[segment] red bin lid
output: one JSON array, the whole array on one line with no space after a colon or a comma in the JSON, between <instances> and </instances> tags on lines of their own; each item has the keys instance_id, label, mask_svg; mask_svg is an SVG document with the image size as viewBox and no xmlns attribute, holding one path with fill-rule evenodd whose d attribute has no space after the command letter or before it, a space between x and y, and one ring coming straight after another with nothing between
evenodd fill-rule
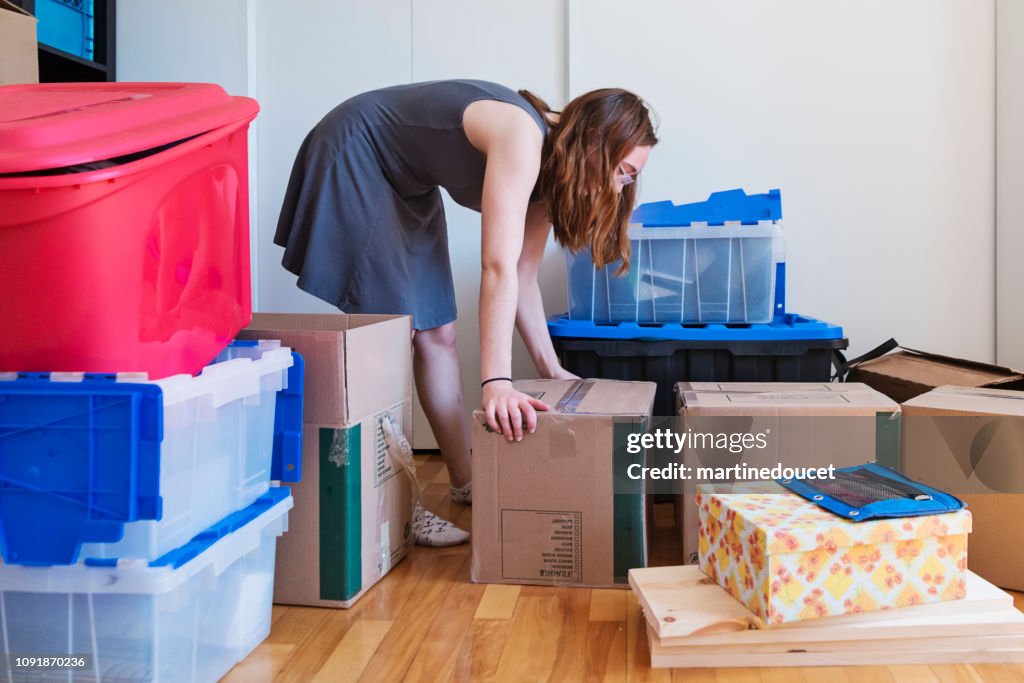
<instances>
[{"instance_id":1,"label":"red bin lid","mask_svg":"<svg viewBox=\"0 0 1024 683\"><path fill-rule=\"evenodd\" d=\"M251 120L259 110L257 101L249 98L230 96L218 85L194 83L76 83L16 85L0 87L0 173L20 173L50 169L103 160L147 150L238 122Z\"/></svg>"}]
</instances>

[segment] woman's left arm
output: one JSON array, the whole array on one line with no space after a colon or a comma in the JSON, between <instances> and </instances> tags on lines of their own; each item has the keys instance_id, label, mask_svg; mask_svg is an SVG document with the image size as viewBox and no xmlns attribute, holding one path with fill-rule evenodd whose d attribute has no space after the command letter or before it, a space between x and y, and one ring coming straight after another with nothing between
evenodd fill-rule
<instances>
[{"instance_id":1,"label":"woman's left arm","mask_svg":"<svg viewBox=\"0 0 1024 683\"><path fill-rule=\"evenodd\" d=\"M549 332L538 277L551 226L546 211L542 204L529 204L526 217L523 245L517 268L518 280L518 298L516 316L516 326L540 375L545 378L570 379L577 377L562 368L554 349Z\"/></svg>"}]
</instances>

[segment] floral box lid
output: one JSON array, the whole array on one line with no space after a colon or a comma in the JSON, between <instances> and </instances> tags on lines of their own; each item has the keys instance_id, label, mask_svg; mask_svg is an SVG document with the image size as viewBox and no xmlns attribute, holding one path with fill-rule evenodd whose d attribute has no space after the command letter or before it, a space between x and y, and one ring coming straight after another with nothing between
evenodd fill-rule
<instances>
[{"instance_id":1,"label":"floral box lid","mask_svg":"<svg viewBox=\"0 0 1024 683\"><path fill-rule=\"evenodd\" d=\"M756 538L746 539L764 548L767 555L801 552L869 544L886 544L915 539L970 533L972 526L971 513L966 509L944 514L852 522L818 506L772 481L758 481L735 484L698 485L696 498L699 514L717 521L707 523L735 524L736 530L753 527Z\"/></svg>"}]
</instances>

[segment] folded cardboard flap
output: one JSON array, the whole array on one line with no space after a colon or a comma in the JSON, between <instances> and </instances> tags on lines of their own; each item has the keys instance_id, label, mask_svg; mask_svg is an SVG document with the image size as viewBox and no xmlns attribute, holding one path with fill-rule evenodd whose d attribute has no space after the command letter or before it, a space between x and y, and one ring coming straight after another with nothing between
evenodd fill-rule
<instances>
[{"instance_id":1,"label":"folded cardboard flap","mask_svg":"<svg viewBox=\"0 0 1024 683\"><path fill-rule=\"evenodd\" d=\"M1009 416L1024 416L1024 391L981 387L943 386L904 402L904 409L908 415L931 414L959 414Z\"/></svg>"},{"instance_id":2,"label":"folded cardboard flap","mask_svg":"<svg viewBox=\"0 0 1024 683\"><path fill-rule=\"evenodd\" d=\"M863 362L851 368L848 380L865 383L901 403L942 385L956 385L969 387L1010 388L1024 388L1024 374L1015 369L969 360L949 357L906 348L902 348L896 352Z\"/></svg>"}]
</instances>

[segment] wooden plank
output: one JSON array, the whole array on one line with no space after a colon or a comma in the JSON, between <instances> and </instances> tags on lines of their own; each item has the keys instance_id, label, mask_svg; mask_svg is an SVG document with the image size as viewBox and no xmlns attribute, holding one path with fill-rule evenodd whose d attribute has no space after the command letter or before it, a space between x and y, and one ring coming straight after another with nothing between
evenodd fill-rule
<instances>
[{"instance_id":1,"label":"wooden plank","mask_svg":"<svg viewBox=\"0 0 1024 683\"><path fill-rule=\"evenodd\" d=\"M991 636L975 632L973 636L904 638L890 639L858 639L838 641L810 641L759 643L735 643L670 645L661 640L658 644L666 650L694 653L725 653L734 652L769 653L835 652L878 651L946 649L960 650L991 649L1024 649L1024 635L997 635ZM657 638L648 625L648 637Z\"/></svg>"},{"instance_id":2,"label":"wooden plank","mask_svg":"<svg viewBox=\"0 0 1024 683\"><path fill-rule=\"evenodd\" d=\"M662 639L733 632L768 628L761 620L693 565L687 566L649 568L629 570L630 585L639 598L649 622ZM878 627L884 622L916 616L929 618L950 614L975 613L1012 605L1012 598L1004 592L968 571L968 596L961 600L865 613L842 615L772 626L771 631L827 628L839 625L844 627L867 622Z\"/></svg>"},{"instance_id":3,"label":"wooden plank","mask_svg":"<svg viewBox=\"0 0 1024 683\"><path fill-rule=\"evenodd\" d=\"M222 679L222 683L260 683L273 681L296 646L290 643L272 643L264 641L251 654L238 664Z\"/></svg>"},{"instance_id":4,"label":"wooden plank","mask_svg":"<svg viewBox=\"0 0 1024 683\"><path fill-rule=\"evenodd\" d=\"M472 619L493 619L506 620L512 618L516 604L520 594L520 586L514 585L488 584L485 589L475 613Z\"/></svg>"},{"instance_id":5,"label":"wooden plank","mask_svg":"<svg viewBox=\"0 0 1024 683\"><path fill-rule=\"evenodd\" d=\"M974 667L968 664L956 664L930 667L933 672L940 683L985 683L974 668Z\"/></svg>"},{"instance_id":6,"label":"wooden plank","mask_svg":"<svg viewBox=\"0 0 1024 683\"><path fill-rule=\"evenodd\" d=\"M627 617L627 602L628 592L614 589L591 589L588 621L607 621L624 622Z\"/></svg>"},{"instance_id":7,"label":"wooden plank","mask_svg":"<svg viewBox=\"0 0 1024 683\"><path fill-rule=\"evenodd\" d=\"M900 683L940 683L929 665L900 665L898 666L890 666L889 668Z\"/></svg>"},{"instance_id":8,"label":"wooden plank","mask_svg":"<svg viewBox=\"0 0 1024 683\"><path fill-rule=\"evenodd\" d=\"M1019 665L999 664L975 664L973 667L977 672L985 683L1020 683L1024 678L1024 666Z\"/></svg>"},{"instance_id":9,"label":"wooden plank","mask_svg":"<svg viewBox=\"0 0 1024 683\"><path fill-rule=\"evenodd\" d=\"M552 594L548 597L520 597L511 625L511 629L494 677L500 681L530 681L547 680L559 656L558 645L561 635L561 620L556 611L560 601Z\"/></svg>"},{"instance_id":10,"label":"wooden plank","mask_svg":"<svg viewBox=\"0 0 1024 683\"><path fill-rule=\"evenodd\" d=\"M959 650L943 649L916 651L911 650L873 651L864 648L849 652L763 653L730 652L693 654L686 652L687 648L663 648L652 637L649 641L652 668L684 668L779 667L834 666L855 666L867 661L884 665L907 664L930 664L980 662L1024 662L1024 649L1010 650L989 649L971 650Z\"/></svg>"},{"instance_id":11,"label":"wooden plank","mask_svg":"<svg viewBox=\"0 0 1024 683\"><path fill-rule=\"evenodd\" d=\"M602 621L587 623L587 670L585 680L598 681L605 683L626 683L627 679L626 655L627 651L626 632L626 622Z\"/></svg>"},{"instance_id":12,"label":"wooden plank","mask_svg":"<svg viewBox=\"0 0 1024 683\"><path fill-rule=\"evenodd\" d=\"M661 638L744 631L755 626L756 616L727 593L696 566L684 566L631 569L628 575L630 586L637 597L650 624Z\"/></svg>"},{"instance_id":13,"label":"wooden plank","mask_svg":"<svg viewBox=\"0 0 1024 683\"><path fill-rule=\"evenodd\" d=\"M320 608L304 607L288 607L272 625L272 630L266 642L270 643L291 644L297 644L304 640L309 634L314 632L319 628L320 624L328 615L331 611Z\"/></svg>"},{"instance_id":14,"label":"wooden plank","mask_svg":"<svg viewBox=\"0 0 1024 683\"><path fill-rule=\"evenodd\" d=\"M839 625L830 627L797 629L753 629L746 631L706 636L696 636L665 638L660 639L662 645L669 647L705 645L740 645L751 648L754 644L785 643L795 645L810 643L914 638L967 637L982 635L1003 636L1024 636L1024 615L1012 608L1007 607L1003 610L976 614L946 615L930 618L917 617L890 621L876 625L869 622L859 622L846 626Z\"/></svg>"},{"instance_id":15,"label":"wooden plank","mask_svg":"<svg viewBox=\"0 0 1024 683\"><path fill-rule=\"evenodd\" d=\"M648 646L643 642L647 639L645 634L646 624L641 608L637 600L632 597L627 601L628 610L626 626L627 630L626 637L627 646L626 651L627 679L630 683L669 683L673 677L671 672L651 666Z\"/></svg>"},{"instance_id":16,"label":"wooden plank","mask_svg":"<svg viewBox=\"0 0 1024 683\"><path fill-rule=\"evenodd\" d=\"M483 619L472 621L471 627L455 657L455 664L449 680L457 683L491 680L495 675L511 629L511 621Z\"/></svg>"},{"instance_id":17,"label":"wooden plank","mask_svg":"<svg viewBox=\"0 0 1024 683\"><path fill-rule=\"evenodd\" d=\"M592 653L588 646L588 615L591 602L592 590L562 587L555 591L556 602L550 621L560 621L559 635L556 646L557 655L552 669L540 680L561 681L600 680L587 674L593 665L601 663L601 656L595 661L590 661L587 655Z\"/></svg>"},{"instance_id":18,"label":"wooden plank","mask_svg":"<svg viewBox=\"0 0 1024 683\"><path fill-rule=\"evenodd\" d=\"M318 610L327 614L319 621L316 629L308 633L295 648L275 679L284 683L308 683L322 666L353 625L359 618L358 612L350 610L338 610L321 608Z\"/></svg>"},{"instance_id":19,"label":"wooden plank","mask_svg":"<svg viewBox=\"0 0 1024 683\"><path fill-rule=\"evenodd\" d=\"M393 621L369 620L359 620L354 623L335 648L313 678L313 683L353 683L359 679L376 650L393 624Z\"/></svg>"},{"instance_id":20,"label":"wooden plank","mask_svg":"<svg viewBox=\"0 0 1024 683\"><path fill-rule=\"evenodd\" d=\"M457 556L439 556L429 575L425 576L416 589L416 594L408 600L395 622L371 659L360 679L368 682L401 680L415 657L451 587L457 574L464 564L465 558Z\"/></svg>"},{"instance_id":21,"label":"wooden plank","mask_svg":"<svg viewBox=\"0 0 1024 683\"><path fill-rule=\"evenodd\" d=\"M454 670L456 661L451 655L454 650L458 650L469 631L473 618L485 589L483 585L473 584L464 579L455 581L433 617L428 629L408 670L404 675L403 680L412 683L419 681L433 682L448 679ZM468 572L469 555L463 555L462 571Z\"/></svg>"}]
</instances>

